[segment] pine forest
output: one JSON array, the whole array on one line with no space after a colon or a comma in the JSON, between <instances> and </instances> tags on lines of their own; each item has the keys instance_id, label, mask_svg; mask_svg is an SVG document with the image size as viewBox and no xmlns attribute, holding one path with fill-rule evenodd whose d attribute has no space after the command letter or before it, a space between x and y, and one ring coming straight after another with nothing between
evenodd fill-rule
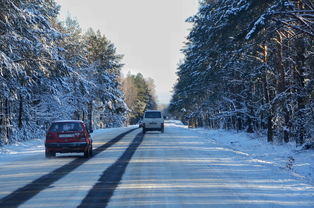
<instances>
[{"instance_id":1,"label":"pine forest","mask_svg":"<svg viewBox=\"0 0 314 208\"><path fill-rule=\"evenodd\" d=\"M314 141L314 4L313 0L202 0L197 14L187 19L193 25L183 49L184 59L179 65L177 73L178 77L170 107L170 111L192 127L201 127L232 129L265 134L269 142L276 142L280 143L294 141L299 145Z\"/></svg>"},{"instance_id":2,"label":"pine forest","mask_svg":"<svg viewBox=\"0 0 314 208\"><path fill-rule=\"evenodd\" d=\"M126 125L131 108L127 106L122 88L122 77L120 72L123 65L122 61L123 55L117 54L115 45L100 32L91 29L83 33L78 22L74 18L68 17L65 22L60 22L57 18L60 8L54 0L0 0L0 139L0 145L28 139L43 137L50 123L55 120L74 119L84 120L90 129L116 127ZM144 100L144 109L148 101Z\"/></svg>"}]
</instances>

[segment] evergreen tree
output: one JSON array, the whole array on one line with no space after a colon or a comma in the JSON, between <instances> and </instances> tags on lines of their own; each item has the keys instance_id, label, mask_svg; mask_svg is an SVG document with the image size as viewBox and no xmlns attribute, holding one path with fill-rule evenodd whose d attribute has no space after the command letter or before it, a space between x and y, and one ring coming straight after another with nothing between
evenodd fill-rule
<instances>
[{"instance_id":1,"label":"evergreen tree","mask_svg":"<svg viewBox=\"0 0 314 208\"><path fill-rule=\"evenodd\" d=\"M47 127L54 119L81 119L92 123L93 119L96 128L103 126L110 127L123 125L126 114L126 106L123 100L123 94L120 88L120 80L121 56L116 54L114 45L99 33L95 34L95 46L90 42L91 36L81 34L81 30L77 22L69 17L63 25L56 20L59 8L54 0L27 0L23 1L11 0L0 0L0 108L0 143L7 143L17 140L42 137Z\"/></svg>"},{"instance_id":2,"label":"evergreen tree","mask_svg":"<svg viewBox=\"0 0 314 208\"><path fill-rule=\"evenodd\" d=\"M105 36L101 35L100 31L94 32L91 28L84 36L87 52L88 50L87 59L91 66L88 72L87 78L93 82L94 86L94 95L93 100L96 104L96 110L97 114L95 115L98 119L97 123L102 126L112 127L118 124L123 125L125 119L121 119L126 112L127 108L124 102L123 98L123 94L120 88L120 71L122 66L121 62L122 56L117 54L115 47Z\"/></svg>"},{"instance_id":3,"label":"evergreen tree","mask_svg":"<svg viewBox=\"0 0 314 208\"><path fill-rule=\"evenodd\" d=\"M157 98L155 94L155 89L154 82L151 78L145 79L141 73L135 74L137 75L132 75L129 73L123 82L123 88L125 96L125 99L129 109L130 109L129 116L129 122L130 124L134 124L138 122L142 117L145 111L149 109L157 109Z\"/></svg>"},{"instance_id":4,"label":"evergreen tree","mask_svg":"<svg viewBox=\"0 0 314 208\"><path fill-rule=\"evenodd\" d=\"M204 125L216 128L223 127L223 128L244 129L250 132L267 130L267 136L269 143L275 140L288 142L292 137L300 144L312 137L313 133L308 127L314 123L312 119L305 120L305 115L309 118L313 118L313 114L310 110L313 105L313 66L313 57L306 54L312 54L313 48L313 33L311 25L313 24L313 4L308 0L291 1L287 0L249 1L245 0L241 1L225 0L211 1L201 1L200 8L196 15L188 19L193 25L183 52L185 57L178 70L178 81L174 89L174 94L171 102L170 109L173 113L190 123L191 126L197 126Z\"/></svg>"}]
</instances>

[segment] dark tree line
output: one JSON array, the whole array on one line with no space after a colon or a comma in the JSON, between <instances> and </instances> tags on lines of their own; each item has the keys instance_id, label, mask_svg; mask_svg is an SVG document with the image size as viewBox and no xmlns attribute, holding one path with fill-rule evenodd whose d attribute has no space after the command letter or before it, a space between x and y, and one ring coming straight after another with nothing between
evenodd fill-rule
<instances>
[{"instance_id":1,"label":"dark tree line","mask_svg":"<svg viewBox=\"0 0 314 208\"><path fill-rule=\"evenodd\" d=\"M8 142L42 136L44 131L51 121L58 119L80 119L86 121L92 128L121 126L125 122L127 110L120 84L120 73L122 56L117 54L114 44L99 32L90 29L87 33L83 34L77 22L69 17L63 24L57 21L59 7L54 0L0 0L0 145Z\"/></svg>"},{"instance_id":2,"label":"dark tree line","mask_svg":"<svg viewBox=\"0 0 314 208\"><path fill-rule=\"evenodd\" d=\"M192 126L205 126L213 128L221 128L243 130L250 132L265 132L269 142L278 141L288 142L294 140L300 145L307 141L313 140L314 134L314 45L314 4L312 0L267 0L263 1L251 0L203 0L196 15L187 20L194 24L183 50L185 57L178 70L178 81L174 89L174 93L170 107L171 112Z\"/></svg>"}]
</instances>

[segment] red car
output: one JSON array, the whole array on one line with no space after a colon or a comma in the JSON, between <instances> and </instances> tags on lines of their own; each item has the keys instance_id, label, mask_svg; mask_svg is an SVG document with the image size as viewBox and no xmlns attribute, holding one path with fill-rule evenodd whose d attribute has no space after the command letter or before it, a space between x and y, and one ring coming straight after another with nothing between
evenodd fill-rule
<instances>
[{"instance_id":1,"label":"red car","mask_svg":"<svg viewBox=\"0 0 314 208\"><path fill-rule=\"evenodd\" d=\"M90 134L85 125L83 121L75 120L63 120L61 121L57 121L53 122L48 130L46 137L45 146L45 156L48 158L57 156L56 153L64 153L83 152L85 157L87 158L92 156L92 150L93 152L92 144L92 140Z\"/></svg>"}]
</instances>

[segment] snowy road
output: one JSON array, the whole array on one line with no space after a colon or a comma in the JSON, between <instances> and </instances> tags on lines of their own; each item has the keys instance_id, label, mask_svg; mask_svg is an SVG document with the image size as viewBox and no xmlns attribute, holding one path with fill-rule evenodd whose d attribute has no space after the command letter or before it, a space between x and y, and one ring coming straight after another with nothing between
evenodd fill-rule
<instances>
[{"instance_id":1,"label":"snowy road","mask_svg":"<svg viewBox=\"0 0 314 208\"><path fill-rule=\"evenodd\" d=\"M144 137L139 129L112 129L108 131L99 131L94 134L94 147L96 155L88 160L76 155L59 155L54 159L45 159L43 150L34 151L30 154L15 155L13 160L4 159L0 157L0 207L21 207L26 208L47 207L51 208L58 207L70 208L75 207L132 207L136 208L145 207L261 207L289 207L293 208L306 207L314 207L314 189L312 185L296 179L284 169L275 168L266 164L259 163L242 152L220 145L216 141L196 132L174 123L167 123L164 135L158 132L147 132Z\"/></svg>"}]
</instances>

